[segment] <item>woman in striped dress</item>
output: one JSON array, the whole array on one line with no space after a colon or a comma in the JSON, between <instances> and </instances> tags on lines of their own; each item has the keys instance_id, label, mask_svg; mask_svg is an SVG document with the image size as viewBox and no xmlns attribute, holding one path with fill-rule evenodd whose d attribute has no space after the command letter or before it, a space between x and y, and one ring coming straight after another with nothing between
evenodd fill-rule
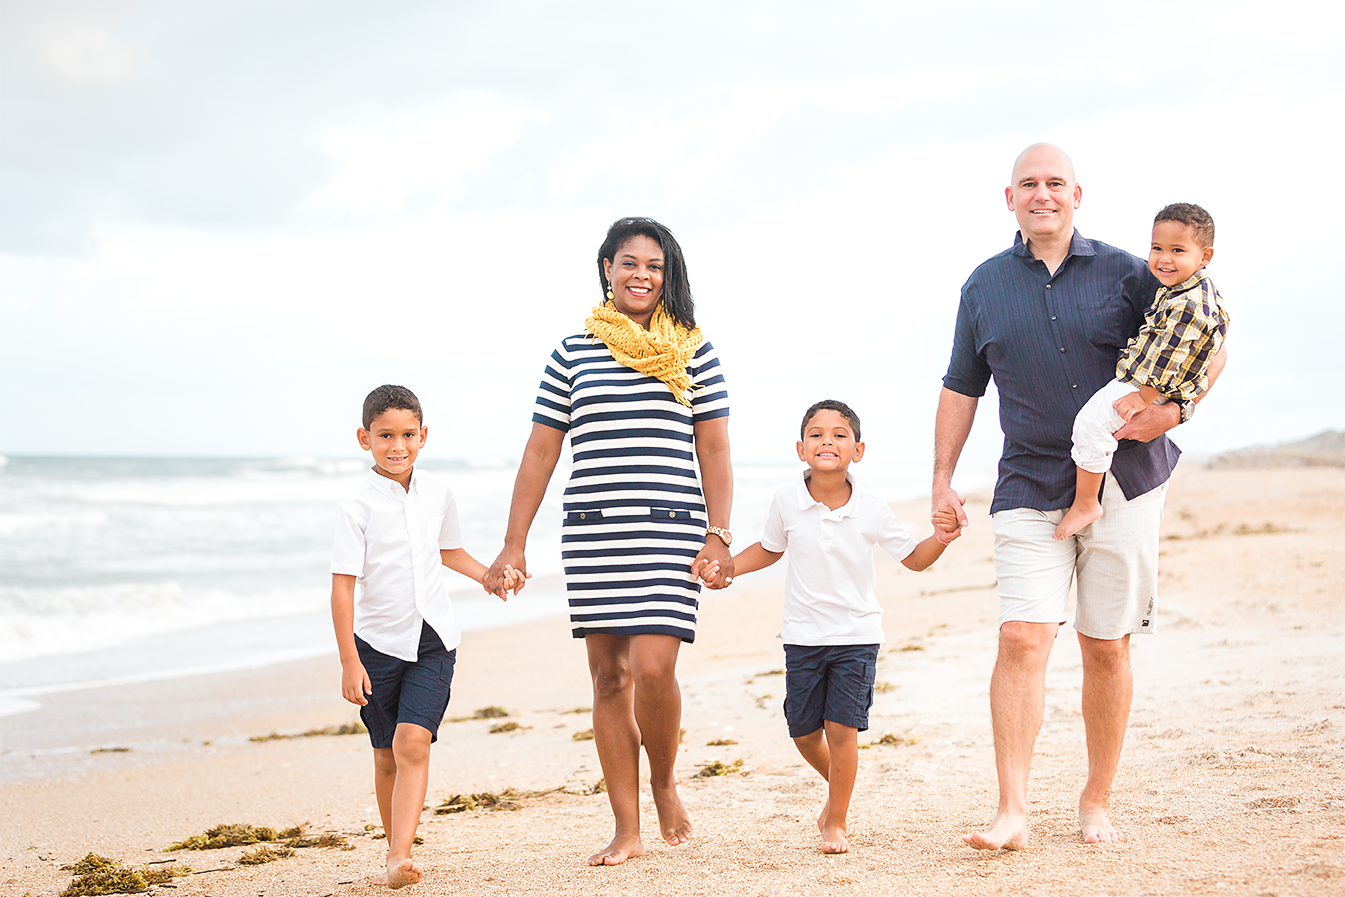
<instances>
[{"instance_id":1,"label":"woman in striped dress","mask_svg":"<svg viewBox=\"0 0 1345 897\"><path fill-rule=\"evenodd\" d=\"M714 349L696 327L691 292L680 247L668 229L648 218L625 218L612 225L598 255L601 288L607 301L594 310L582 332L563 340L546 365L536 401L532 431L516 478L504 548L488 573L487 590L498 591L507 564L526 574L524 542L569 433L573 470L565 493L562 550L573 635L585 640L593 687L594 738L615 820L615 838L588 862L610 866L645 852L639 833L639 748L643 744L650 763L651 785L662 835L674 847L691 837L692 823L675 790L674 763L680 738L681 696L674 669L681 643L694 641L699 589L698 570L716 561L722 574L732 575L728 525L732 497L727 392Z\"/></svg>"}]
</instances>

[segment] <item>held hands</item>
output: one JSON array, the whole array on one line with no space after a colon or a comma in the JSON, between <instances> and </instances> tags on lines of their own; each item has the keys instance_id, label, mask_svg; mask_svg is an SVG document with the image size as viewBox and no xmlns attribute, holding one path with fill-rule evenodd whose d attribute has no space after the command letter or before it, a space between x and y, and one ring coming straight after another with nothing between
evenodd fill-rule
<instances>
[{"instance_id":1,"label":"held hands","mask_svg":"<svg viewBox=\"0 0 1345 897\"><path fill-rule=\"evenodd\" d=\"M368 701L364 696L373 694L371 681L364 667L360 661L356 660L349 664L342 664L342 695L348 702L362 706L367 705Z\"/></svg>"},{"instance_id":2,"label":"held hands","mask_svg":"<svg viewBox=\"0 0 1345 897\"><path fill-rule=\"evenodd\" d=\"M1139 412L1143 410L1149 404L1142 399L1138 391L1122 396L1113 402L1113 408L1127 423Z\"/></svg>"},{"instance_id":3,"label":"held hands","mask_svg":"<svg viewBox=\"0 0 1345 897\"><path fill-rule=\"evenodd\" d=\"M940 543L946 546L960 536L962 528L970 524L963 507L965 502L951 486L945 486L941 489L936 487L932 499L932 508L931 521L935 530L934 534ZM951 517L952 526L946 525Z\"/></svg>"},{"instance_id":4,"label":"held hands","mask_svg":"<svg viewBox=\"0 0 1345 897\"><path fill-rule=\"evenodd\" d=\"M932 513L931 518L935 531L935 535L939 542L945 546L960 537L962 525L959 521L957 516L951 508L942 508Z\"/></svg>"},{"instance_id":5,"label":"held hands","mask_svg":"<svg viewBox=\"0 0 1345 897\"><path fill-rule=\"evenodd\" d=\"M526 563L521 553L514 553L506 549L501 552L482 578L483 589L488 593L507 601L508 591L512 590L516 596L532 576L526 572Z\"/></svg>"},{"instance_id":6,"label":"held hands","mask_svg":"<svg viewBox=\"0 0 1345 897\"><path fill-rule=\"evenodd\" d=\"M703 580L709 589L716 590L726 588L732 581L734 570L734 561L728 547L716 536L711 535L691 566L692 575Z\"/></svg>"}]
</instances>

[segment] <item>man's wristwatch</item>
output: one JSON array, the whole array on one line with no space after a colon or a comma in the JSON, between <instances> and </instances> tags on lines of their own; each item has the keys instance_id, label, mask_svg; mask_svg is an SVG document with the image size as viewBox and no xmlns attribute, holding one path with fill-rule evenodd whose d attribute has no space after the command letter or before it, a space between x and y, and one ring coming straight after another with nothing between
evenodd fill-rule
<instances>
[{"instance_id":1,"label":"man's wristwatch","mask_svg":"<svg viewBox=\"0 0 1345 897\"><path fill-rule=\"evenodd\" d=\"M1184 424L1190 421L1194 414L1196 402L1192 401L1176 401L1180 414L1180 423Z\"/></svg>"},{"instance_id":2,"label":"man's wristwatch","mask_svg":"<svg viewBox=\"0 0 1345 897\"><path fill-rule=\"evenodd\" d=\"M732 540L732 535L727 529L715 526L711 526L707 528L706 536L713 535L718 537L722 540L726 547L731 546Z\"/></svg>"}]
</instances>

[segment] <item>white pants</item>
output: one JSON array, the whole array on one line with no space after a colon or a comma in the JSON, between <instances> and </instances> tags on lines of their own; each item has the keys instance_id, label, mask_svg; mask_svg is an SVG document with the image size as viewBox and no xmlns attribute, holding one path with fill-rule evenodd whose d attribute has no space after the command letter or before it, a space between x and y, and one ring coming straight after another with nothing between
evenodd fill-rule
<instances>
[{"instance_id":1,"label":"white pants","mask_svg":"<svg viewBox=\"0 0 1345 897\"><path fill-rule=\"evenodd\" d=\"M1114 409L1113 403L1121 397L1138 391L1135 386L1114 379L1096 392L1076 415L1072 433L1073 448L1070 455L1077 466L1090 473L1104 473L1110 469L1113 454L1119 444L1113 434L1124 425L1125 421Z\"/></svg>"}]
</instances>

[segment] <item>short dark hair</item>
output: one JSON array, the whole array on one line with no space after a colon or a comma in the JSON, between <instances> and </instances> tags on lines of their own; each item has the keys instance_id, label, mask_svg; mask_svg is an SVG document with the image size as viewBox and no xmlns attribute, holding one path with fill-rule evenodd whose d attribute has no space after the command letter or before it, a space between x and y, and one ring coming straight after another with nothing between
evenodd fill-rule
<instances>
[{"instance_id":1,"label":"short dark hair","mask_svg":"<svg viewBox=\"0 0 1345 897\"><path fill-rule=\"evenodd\" d=\"M1155 217L1154 224L1164 221L1173 221L1191 228L1198 243L1203 248L1213 247L1215 233L1215 226L1211 215L1201 207L1192 203L1172 203L1160 210Z\"/></svg>"},{"instance_id":2,"label":"short dark hair","mask_svg":"<svg viewBox=\"0 0 1345 897\"><path fill-rule=\"evenodd\" d=\"M821 410L833 410L845 417L853 432L856 444L861 441L860 419L856 412L844 403L836 400L823 400L815 403L808 408L803 418L800 429L800 439L802 440L806 431L808 424L816 413Z\"/></svg>"},{"instance_id":3,"label":"short dark hair","mask_svg":"<svg viewBox=\"0 0 1345 897\"><path fill-rule=\"evenodd\" d=\"M660 303L676 322L689 330L695 328L694 305L682 249L671 231L658 222L646 217L628 217L619 219L611 225L598 252L597 263L601 291L605 300L608 284L604 261L614 261L617 251L631 238L642 235L654 240L662 249L664 269Z\"/></svg>"},{"instance_id":4,"label":"short dark hair","mask_svg":"<svg viewBox=\"0 0 1345 897\"><path fill-rule=\"evenodd\" d=\"M371 391L364 400L362 416L363 429L368 430L375 419L391 408L402 409L413 412L423 427L424 421L421 405L414 393L402 386L385 384Z\"/></svg>"}]
</instances>

